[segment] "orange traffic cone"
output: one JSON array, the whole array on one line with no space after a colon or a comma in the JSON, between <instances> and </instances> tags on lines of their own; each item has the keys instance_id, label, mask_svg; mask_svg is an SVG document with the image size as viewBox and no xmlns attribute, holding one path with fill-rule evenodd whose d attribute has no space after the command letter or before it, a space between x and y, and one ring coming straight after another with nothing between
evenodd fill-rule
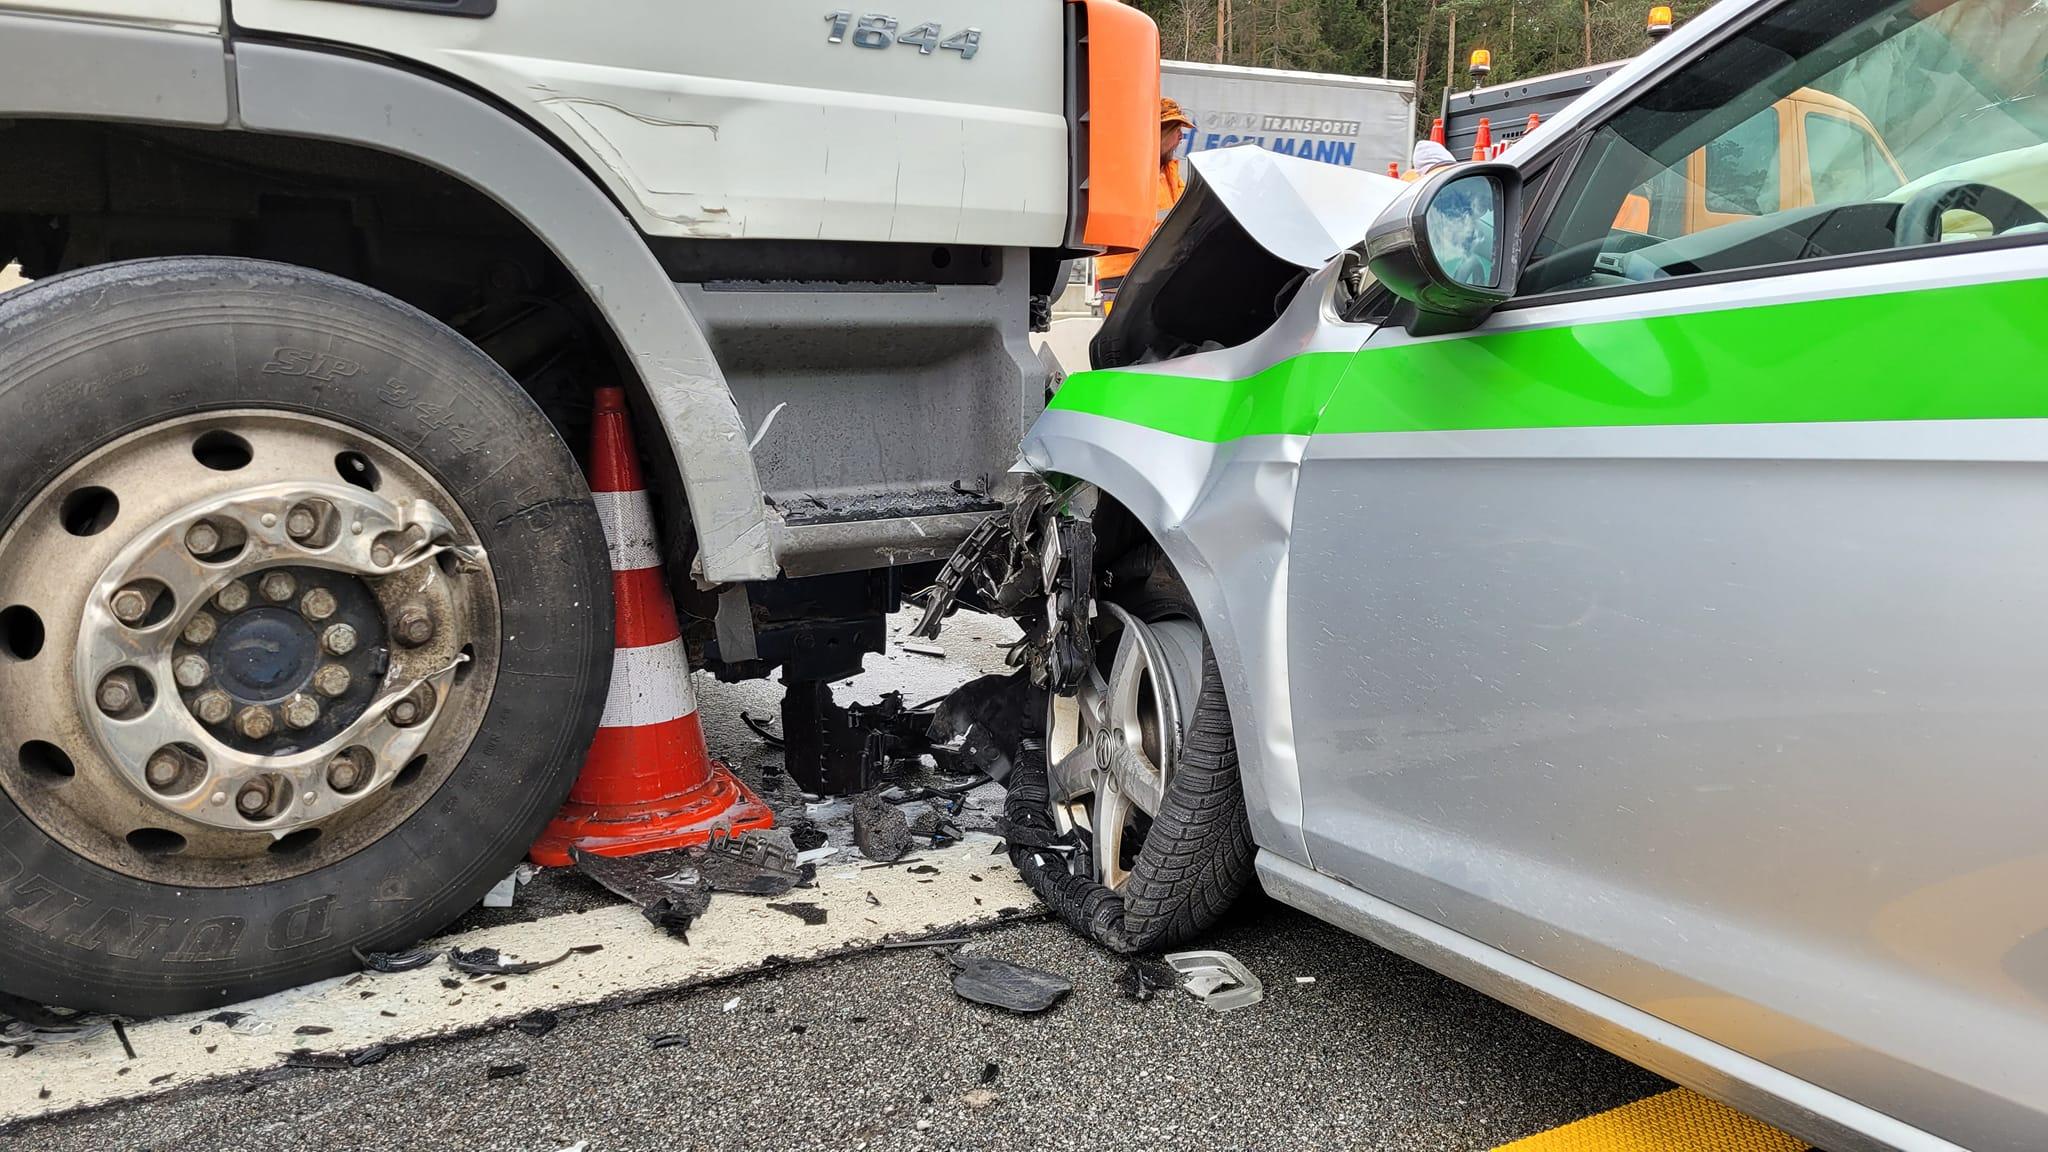
<instances>
[{"instance_id":1,"label":"orange traffic cone","mask_svg":"<svg viewBox=\"0 0 2048 1152\"><path fill-rule=\"evenodd\" d=\"M1471 159L1476 162L1488 159L1492 145L1489 118L1480 118L1476 132L1475 144Z\"/></svg>"},{"instance_id":2,"label":"orange traffic cone","mask_svg":"<svg viewBox=\"0 0 2048 1152\"><path fill-rule=\"evenodd\" d=\"M653 515L634 451L622 390L614 387L597 390L592 436L591 485L609 545L617 620L612 682L601 726L570 799L529 853L534 862L547 866L567 866L572 846L599 856L626 856L705 843L717 832L735 833L773 827L773 813L708 752L690 683L686 652L660 560Z\"/></svg>"},{"instance_id":3,"label":"orange traffic cone","mask_svg":"<svg viewBox=\"0 0 2048 1152\"><path fill-rule=\"evenodd\" d=\"M1532 113L1529 116L1524 129L1524 135L1534 131L1540 126L1540 114Z\"/></svg>"},{"instance_id":4,"label":"orange traffic cone","mask_svg":"<svg viewBox=\"0 0 2048 1152\"><path fill-rule=\"evenodd\" d=\"M1388 164L1388 176L1392 178L1398 179L1400 175L1400 166L1398 162L1390 161Z\"/></svg>"},{"instance_id":5,"label":"orange traffic cone","mask_svg":"<svg viewBox=\"0 0 2048 1152\"><path fill-rule=\"evenodd\" d=\"M1446 143L1445 131L1443 118L1437 117L1433 121L1429 137L1431 141L1440 144Z\"/></svg>"}]
</instances>

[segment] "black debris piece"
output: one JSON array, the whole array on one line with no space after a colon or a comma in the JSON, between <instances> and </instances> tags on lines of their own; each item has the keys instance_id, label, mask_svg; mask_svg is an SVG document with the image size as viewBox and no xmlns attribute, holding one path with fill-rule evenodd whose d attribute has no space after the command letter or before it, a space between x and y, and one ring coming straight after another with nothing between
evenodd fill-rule
<instances>
[{"instance_id":1,"label":"black debris piece","mask_svg":"<svg viewBox=\"0 0 2048 1152\"><path fill-rule=\"evenodd\" d=\"M504 981L499 981L494 983L490 986L493 991L503 991L508 987L508 983Z\"/></svg>"},{"instance_id":2,"label":"black debris piece","mask_svg":"<svg viewBox=\"0 0 2048 1152\"><path fill-rule=\"evenodd\" d=\"M367 990L358 993L360 999L367 999L376 997L376 992Z\"/></svg>"},{"instance_id":3,"label":"black debris piece","mask_svg":"<svg viewBox=\"0 0 2048 1152\"><path fill-rule=\"evenodd\" d=\"M882 800L876 792L867 792L853 801L853 820L856 844L864 855L872 860L888 862L897 860L912 848L912 835L908 822L900 810Z\"/></svg>"},{"instance_id":4,"label":"black debris piece","mask_svg":"<svg viewBox=\"0 0 2048 1152\"><path fill-rule=\"evenodd\" d=\"M1061 976L990 957L955 953L949 957L956 970L953 981L955 993L970 1001L1025 1014L1044 1012L1073 990L1071 981Z\"/></svg>"},{"instance_id":5,"label":"black debris piece","mask_svg":"<svg viewBox=\"0 0 2048 1152\"><path fill-rule=\"evenodd\" d=\"M285 1055L284 1066L292 1068L324 1070L338 1070L350 1067L349 1057L341 1053L327 1052L316 1052L302 1048Z\"/></svg>"},{"instance_id":6,"label":"black debris piece","mask_svg":"<svg viewBox=\"0 0 2048 1152\"><path fill-rule=\"evenodd\" d=\"M779 748L785 746L782 738L774 733L766 722L755 719L743 709L740 713L740 720L765 743L772 747Z\"/></svg>"},{"instance_id":7,"label":"black debris piece","mask_svg":"<svg viewBox=\"0 0 2048 1152\"><path fill-rule=\"evenodd\" d=\"M441 954L439 949L419 948L410 951L391 953L353 951L358 960L369 970L382 973L400 973L424 968L434 962Z\"/></svg>"},{"instance_id":8,"label":"black debris piece","mask_svg":"<svg viewBox=\"0 0 2048 1152\"><path fill-rule=\"evenodd\" d=\"M929 947L952 947L963 946L969 941L964 937L943 937L925 939L884 942L883 949L894 950Z\"/></svg>"},{"instance_id":9,"label":"black debris piece","mask_svg":"<svg viewBox=\"0 0 2048 1152\"><path fill-rule=\"evenodd\" d=\"M205 1053L210 1055L216 1053L219 1045L209 1045L204 1048Z\"/></svg>"},{"instance_id":10,"label":"black debris piece","mask_svg":"<svg viewBox=\"0 0 2048 1152\"><path fill-rule=\"evenodd\" d=\"M132 1060L137 1058L135 1050L123 1023L120 1019L116 1018L111 1021L113 1029L121 1044L128 1059Z\"/></svg>"},{"instance_id":11,"label":"black debris piece","mask_svg":"<svg viewBox=\"0 0 2048 1152\"><path fill-rule=\"evenodd\" d=\"M124 1066L117 1070L116 1075L119 1076L126 1076L132 1071L132 1067Z\"/></svg>"},{"instance_id":12,"label":"black debris piece","mask_svg":"<svg viewBox=\"0 0 2048 1152\"><path fill-rule=\"evenodd\" d=\"M176 1073L166 1073L152 1078L149 1082L151 1086L157 1086L168 1082L175 1077Z\"/></svg>"},{"instance_id":13,"label":"black debris piece","mask_svg":"<svg viewBox=\"0 0 2048 1152\"><path fill-rule=\"evenodd\" d=\"M388 1045L379 1044L362 1050L351 1055L348 1059L349 1066L353 1068L362 1068L380 1063L392 1053Z\"/></svg>"},{"instance_id":14,"label":"black debris piece","mask_svg":"<svg viewBox=\"0 0 2048 1152\"><path fill-rule=\"evenodd\" d=\"M974 882L983 882L983 877L978 874L970 873L969 879Z\"/></svg>"},{"instance_id":15,"label":"black debris piece","mask_svg":"<svg viewBox=\"0 0 2048 1152\"><path fill-rule=\"evenodd\" d=\"M465 952L458 948L451 948L447 954L450 965L459 971L471 975L525 975L559 964L575 954L573 950L566 951L560 956L548 961L528 962L506 961L496 948L486 946Z\"/></svg>"},{"instance_id":16,"label":"black debris piece","mask_svg":"<svg viewBox=\"0 0 2048 1152\"><path fill-rule=\"evenodd\" d=\"M190 1035L197 1036L202 1034L203 1030L203 1024L194 1024L188 1031Z\"/></svg>"},{"instance_id":17,"label":"black debris piece","mask_svg":"<svg viewBox=\"0 0 2048 1152\"><path fill-rule=\"evenodd\" d=\"M866 900L870 905L878 907L881 906L881 902L872 891L866 893Z\"/></svg>"},{"instance_id":18,"label":"black debris piece","mask_svg":"<svg viewBox=\"0 0 2048 1152\"><path fill-rule=\"evenodd\" d=\"M999 1065L994 1062L985 1062L980 1075L980 1083L985 1086L994 1084L999 1079L1001 1071Z\"/></svg>"},{"instance_id":19,"label":"black debris piece","mask_svg":"<svg viewBox=\"0 0 2048 1152\"><path fill-rule=\"evenodd\" d=\"M691 1042L688 1036L680 1034L661 1034L649 1038L652 1050L663 1050L680 1048L686 1049L691 1047Z\"/></svg>"},{"instance_id":20,"label":"black debris piece","mask_svg":"<svg viewBox=\"0 0 2048 1152\"><path fill-rule=\"evenodd\" d=\"M1133 959L1117 978L1117 987L1126 998L1138 1002L1150 1002L1159 992L1178 988L1181 982L1179 975L1165 964Z\"/></svg>"},{"instance_id":21,"label":"black debris piece","mask_svg":"<svg viewBox=\"0 0 2048 1152\"><path fill-rule=\"evenodd\" d=\"M796 851L790 837L768 832L752 831L735 838L717 838L696 856L695 862L705 882L712 890L746 895L779 896L815 877L815 866L796 864Z\"/></svg>"},{"instance_id":22,"label":"black debris piece","mask_svg":"<svg viewBox=\"0 0 2048 1152\"><path fill-rule=\"evenodd\" d=\"M450 990L455 990L459 989L463 986L462 981L451 977L443 977L440 982L443 987Z\"/></svg>"},{"instance_id":23,"label":"black debris piece","mask_svg":"<svg viewBox=\"0 0 2048 1152\"><path fill-rule=\"evenodd\" d=\"M571 855L578 872L645 911L659 904L666 905L667 915L693 918L708 909L712 893L690 852L681 849L623 858L597 856L572 848Z\"/></svg>"},{"instance_id":24,"label":"black debris piece","mask_svg":"<svg viewBox=\"0 0 2048 1152\"><path fill-rule=\"evenodd\" d=\"M542 1037L553 1031L559 1024L559 1016L552 1011L536 1010L516 1019L512 1025L514 1029L528 1036L537 1038Z\"/></svg>"},{"instance_id":25,"label":"black debris piece","mask_svg":"<svg viewBox=\"0 0 2048 1152\"><path fill-rule=\"evenodd\" d=\"M398 1017L398 1013L388 1010L380 1010L379 1017L396 1019Z\"/></svg>"},{"instance_id":26,"label":"black debris piece","mask_svg":"<svg viewBox=\"0 0 2048 1152\"><path fill-rule=\"evenodd\" d=\"M799 818L787 826L793 844L798 852L808 852L824 846L828 843L828 835L812 821L806 818Z\"/></svg>"},{"instance_id":27,"label":"black debris piece","mask_svg":"<svg viewBox=\"0 0 2048 1152\"><path fill-rule=\"evenodd\" d=\"M920 864L907 869L908 873L919 875L938 875L940 870L933 866L926 864Z\"/></svg>"},{"instance_id":28,"label":"black debris piece","mask_svg":"<svg viewBox=\"0 0 2048 1152\"><path fill-rule=\"evenodd\" d=\"M232 1011L222 1011L206 1018L206 1022L217 1023L230 1028L247 1018L247 1013Z\"/></svg>"},{"instance_id":29,"label":"black debris piece","mask_svg":"<svg viewBox=\"0 0 2048 1152\"><path fill-rule=\"evenodd\" d=\"M1006 750L1015 748L1022 733L1024 704L1030 694L1019 690L1026 671L986 675L962 685L937 705L927 734L935 743L955 746L954 766L982 773L999 782L1006 779L1013 765Z\"/></svg>"},{"instance_id":30,"label":"black debris piece","mask_svg":"<svg viewBox=\"0 0 2048 1152\"><path fill-rule=\"evenodd\" d=\"M52 1096L52 1092L46 1087L39 1088L38 1097L39 1100L49 1100Z\"/></svg>"},{"instance_id":31,"label":"black debris piece","mask_svg":"<svg viewBox=\"0 0 2048 1152\"><path fill-rule=\"evenodd\" d=\"M695 914L672 904L670 900L664 898L641 909L643 917L670 936L688 944L688 930L694 922Z\"/></svg>"},{"instance_id":32,"label":"black debris piece","mask_svg":"<svg viewBox=\"0 0 2048 1152\"><path fill-rule=\"evenodd\" d=\"M487 1070L487 1080L494 1081L522 1076L530 1069L524 1062L490 1066Z\"/></svg>"},{"instance_id":33,"label":"black debris piece","mask_svg":"<svg viewBox=\"0 0 2048 1152\"><path fill-rule=\"evenodd\" d=\"M295 1029L294 1035L303 1036L320 1036L332 1034L333 1029L326 1026L306 1025Z\"/></svg>"},{"instance_id":34,"label":"black debris piece","mask_svg":"<svg viewBox=\"0 0 2048 1152\"><path fill-rule=\"evenodd\" d=\"M791 1025L789 1030L792 1035L804 1035L807 1031L807 1026L803 1024L800 1023Z\"/></svg>"},{"instance_id":35,"label":"black debris piece","mask_svg":"<svg viewBox=\"0 0 2048 1152\"><path fill-rule=\"evenodd\" d=\"M1004 855L1008 850L1008 845L1007 841L999 840L992 849L990 854L996 856Z\"/></svg>"},{"instance_id":36,"label":"black debris piece","mask_svg":"<svg viewBox=\"0 0 2048 1152\"><path fill-rule=\"evenodd\" d=\"M927 809L909 826L913 836L928 838L934 848L946 846L960 841L965 836L959 825L948 819L938 811Z\"/></svg>"},{"instance_id":37,"label":"black debris piece","mask_svg":"<svg viewBox=\"0 0 2048 1152\"><path fill-rule=\"evenodd\" d=\"M570 948L569 952L573 955L592 955L603 951L605 947L603 944L589 944Z\"/></svg>"},{"instance_id":38,"label":"black debris piece","mask_svg":"<svg viewBox=\"0 0 2048 1152\"><path fill-rule=\"evenodd\" d=\"M768 908L794 916L802 920L807 926L818 926L827 922L827 910L814 903L800 902L787 902L777 903L771 902L766 905Z\"/></svg>"}]
</instances>

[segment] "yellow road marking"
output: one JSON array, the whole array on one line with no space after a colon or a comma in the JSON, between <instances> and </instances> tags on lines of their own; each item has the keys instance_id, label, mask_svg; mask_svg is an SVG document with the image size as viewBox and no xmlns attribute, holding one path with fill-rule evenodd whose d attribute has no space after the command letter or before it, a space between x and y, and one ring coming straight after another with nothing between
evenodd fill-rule
<instances>
[{"instance_id":1,"label":"yellow road marking","mask_svg":"<svg viewBox=\"0 0 2048 1152\"><path fill-rule=\"evenodd\" d=\"M1725 1106L1686 1089L1674 1089L1607 1112L1501 1146L1493 1152L1808 1152L1808 1145Z\"/></svg>"}]
</instances>

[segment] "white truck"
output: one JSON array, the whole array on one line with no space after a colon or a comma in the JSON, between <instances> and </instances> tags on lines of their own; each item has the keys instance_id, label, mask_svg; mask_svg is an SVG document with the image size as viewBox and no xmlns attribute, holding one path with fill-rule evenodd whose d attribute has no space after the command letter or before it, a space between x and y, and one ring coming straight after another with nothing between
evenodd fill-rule
<instances>
[{"instance_id":1,"label":"white truck","mask_svg":"<svg viewBox=\"0 0 2048 1152\"><path fill-rule=\"evenodd\" d=\"M606 702L613 654L612 582L600 514L576 463L597 386L626 388L655 493L658 523L610 526L663 541L693 663L731 679L781 673L807 703L884 644L884 618L986 514L1002 506L1018 438L1045 403L1047 372L1026 341L1077 256L1140 245L1152 227L1158 93L1156 28L1117 0L932 0L879 12L768 0L735 8L630 0L591 7L531 0L0 0L0 268L16 261L32 283L0 298L0 637L0 995L137 1014L190 1009L330 975L443 926L512 867L565 796Z\"/></svg>"},{"instance_id":2,"label":"white truck","mask_svg":"<svg viewBox=\"0 0 2048 1152\"><path fill-rule=\"evenodd\" d=\"M1197 125L1185 138L1182 155L1248 143L1279 153L1386 175L1388 163L1406 164L1415 133L1415 99L1413 82L1332 74L1175 61L1162 64L1162 93L1180 103Z\"/></svg>"}]
</instances>

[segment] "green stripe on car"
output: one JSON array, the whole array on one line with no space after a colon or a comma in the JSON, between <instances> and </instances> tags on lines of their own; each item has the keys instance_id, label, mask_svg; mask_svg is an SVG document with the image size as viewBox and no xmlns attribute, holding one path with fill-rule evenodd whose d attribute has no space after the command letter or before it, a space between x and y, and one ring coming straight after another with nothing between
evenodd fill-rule
<instances>
[{"instance_id":1,"label":"green stripe on car","mask_svg":"<svg viewBox=\"0 0 2048 1152\"><path fill-rule=\"evenodd\" d=\"M1210 443L1248 436L1529 428L2029 418L2048 417L2048 385L2037 369L2048 357L2048 280L2031 279L1492 333L1410 343L1369 344L1358 353L1309 353L1234 383L1120 370L1079 374L1067 380L1051 407L1095 414ZM1960 330L1973 333L1967 343L1942 338Z\"/></svg>"}]
</instances>

